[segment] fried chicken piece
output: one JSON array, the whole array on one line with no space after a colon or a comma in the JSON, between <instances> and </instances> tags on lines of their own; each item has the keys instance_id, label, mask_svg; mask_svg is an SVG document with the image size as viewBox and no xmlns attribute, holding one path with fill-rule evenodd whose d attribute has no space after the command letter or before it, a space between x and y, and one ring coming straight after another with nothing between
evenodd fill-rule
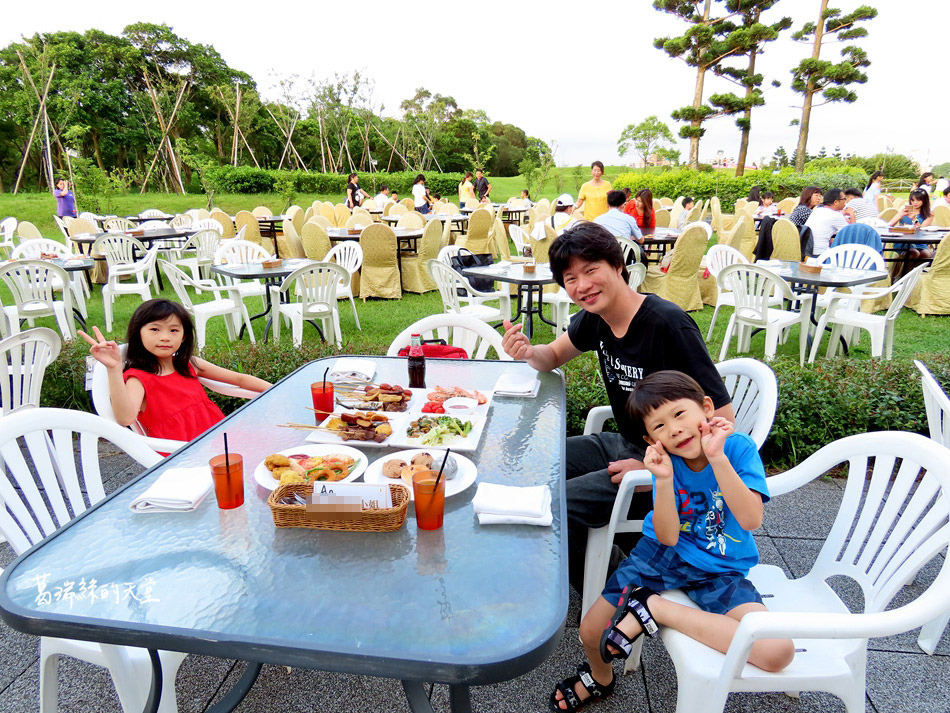
<instances>
[{"instance_id":1,"label":"fried chicken piece","mask_svg":"<svg viewBox=\"0 0 950 713\"><path fill-rule=\"evenodd\" d=\"M265 466L272 472L279 468L286 468L290 466L291 462L287 456L279 454L273 454L266 457L264 462ZM280 476L275 476L275 478Z\"/></svg>"}]
</instances>

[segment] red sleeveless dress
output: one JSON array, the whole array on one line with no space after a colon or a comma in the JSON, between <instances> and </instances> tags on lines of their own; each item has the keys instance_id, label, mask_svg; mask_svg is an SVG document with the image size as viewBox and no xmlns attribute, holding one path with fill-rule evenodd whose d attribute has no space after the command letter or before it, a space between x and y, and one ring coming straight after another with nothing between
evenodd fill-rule
<instances>
[{"instance_id":1,"label":"red sleeveless dress","mask_svg":"<svg viewBox=\"0 0 950 713\"><path fill-rule=\"evenodd\" d=\"M134 376L144 385L146 405L145 411L139 413L138 421L148 436L186 441L192 440L224 418L223 412L210 400L193 367L188 366L193 378L187 378L176 372L160 376L133 368L127 369L123 375L124 380Z\"/></svg>"}]
</instances>

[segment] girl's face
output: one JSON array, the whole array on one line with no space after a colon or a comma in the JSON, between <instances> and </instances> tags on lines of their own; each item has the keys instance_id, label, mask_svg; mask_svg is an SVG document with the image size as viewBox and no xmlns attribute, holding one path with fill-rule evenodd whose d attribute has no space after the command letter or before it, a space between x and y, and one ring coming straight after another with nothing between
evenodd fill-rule
<instances>
[{"instance_id":1,"label":"girl's face","mask_svg":"<svg viewBox=\"0 0 950 713\"><path fill-rule=\"evenodd\" d=\"M634 199L636 200L636 205L638 212L643 212L644 210L644 206L643 199L638 196Z\"/></svg>"},{"instance_id":2,"label":"girl's face","mask_svg":"<svg viewBox=\"0 0 950 713\"><path fill-rule=\"evenodd\" d=\"M814 208L822 202L822 194L819 192L817 192L812 195L810 203L810 208Z\"/></svg>"},{"instance_id":3,"label":"girl's face","mask_svg":"<svg viewBox=\"0 0 950 713\"><path fill-rule=\"evenodd\" d=\"M594 181L598 181L603 174L603 170L598 166L593 166L591 172L591 174Z\"/></svg>"},{"instance_id":4,"label":"girl's face","mask_svg":"<svg viewBox=\"0 0 950 713\"><path fill-rule=\"evenodd\" d=\"M934 181L934 179L932 175L925 177L924 181L927 185L931 185Z\"/></svg>"},{"instance_id":5,"label":"girl's face","mask_svg":"<svg viewBox=\"0 0 950 713\"><path fill-rule=\"evenodd\" d=\"M921 198L912 196L909 200L911 207L918 210L922 207L923 201Z\"/></svg>"},{"instance_id":6,"label":"girl's face","mask_svg":"<svg viewBox=\"0 0 950 713\"><path fill-rule=\"evenodd\" d=\"M165 319L148 323L141 328L140 335L143 345L147 351L160 359L171 358L178 350L184 339L184 329L180 319L176 315L171 315Z\"/></svg>"}]
</instances>

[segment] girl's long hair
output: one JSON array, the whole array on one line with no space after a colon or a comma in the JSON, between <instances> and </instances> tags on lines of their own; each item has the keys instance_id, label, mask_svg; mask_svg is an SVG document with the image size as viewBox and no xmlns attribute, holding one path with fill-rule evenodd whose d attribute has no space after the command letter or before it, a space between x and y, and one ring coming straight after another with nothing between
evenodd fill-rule
<instances>
[{"instance_id":1,"label":"girl's long hair","mask_svg":"<svg viewBox=\"0 0 950 713\"><path fill-rule=\"evenodd\" d=\"M178 317L183 327L183 340L178 350L173 356L173 366L176 372L188 378L192 377L190 366L193 356L195 340L195 330L191 317L181 304L164 299L152 299L141 304L134 312L129 322L127 334L127 351L124 369L135 368L153 374L160 374L160 364L157 356L151 353L145 348L141 338L141 330L149 323L163 320L172 316Z\"/></svg>"},{"instance_id":2,"label":"girl's long hair","mask_svg":"<svg viewBox=\"0 0 950 713\"><path fill-rule=\"evenodd\" d=\"M916 187L919 188L925 184L925 178L934 176L932 172L926 172L921 174Z\"/></svg>"},{"instance_id":3,"label":"girl's long hair","mask_svg":"<svg viewBox=\"0 0 950 713\"><path fill-rule=\"evenodd\" d=\"M649 227L652 219L653 211L653 198L652 191L646 188L639 191L636 195L636 197L641 199L643 206L642 222L641 227Z\"/></svg>"},{"instance_id":4,"label":"girl's long hair","mask_svg":"<svg viewBox=\"0 0 950 713\"><path fill-rule=\"evenodd\" d=\"M922 222L931 216L932 212L931 212L929 196L926 190L920 189L913 189L909 195L909 199L917 198L922 201L919 211L919 216L920 222Z\"/></svg>"},{"instance_id":5,"label":"girl's long hair","mask_svg":"<svg viewBox=\"0 0 950 713\"><path fill-rule=\"evenodd\" d=\"M870 187L875 181L879 177L883 177L883 171L874 171L871 175L869 179L868 183L864 190L867 191Z\"/></svg>"}]
</instances>

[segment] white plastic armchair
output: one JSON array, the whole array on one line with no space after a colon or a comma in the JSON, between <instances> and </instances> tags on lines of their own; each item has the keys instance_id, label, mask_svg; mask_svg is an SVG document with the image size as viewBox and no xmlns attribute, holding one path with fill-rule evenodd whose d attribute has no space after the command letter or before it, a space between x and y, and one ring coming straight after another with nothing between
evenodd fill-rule
<instances>
[{"instance_id":1,"label":"white plastic armchair","mask_svg":"<svg viewBox=\"0 0 950 713\"><path fill-rule=\"evenodd\" d=\"M438 287L443 304L444 311L449 314L460 314L477 318L487 322L499 321L511 318L510 295L506 289L493 292L482 292L472 287L469 280L449 266L437 259L430 259L427 263L427 269ZM495 308L484 303L498 299L499 307ZM462 305L462 301L467 299L470 303ZM463 292L461 298L459 293L461 289Z\"/></svg>"},{"instance_id":2,"label":"white plastic armchair","mask_svg":"<svg viewBox=\"0 0 950 713\"><path fill-rule=\"evenodd\" d=\"M721 654L676 631L662 626L659 632L676 669L678 682L677 713L722 712L730 691L769 692L812 690L828 692L841 698L848 713L864 713L868 639L908 632L950 612L950 564L939 556L950 543L950 450L922 435L900 432L876 432L850 436L825 446L794 469L767 479L772 498L796 489L838 467L846 464L848 476L838 514L809 573L792 580L778 567L760 564L751 569L749 578L768 604L769 612L753 612L742 618L726 654ZM769 638L792 638L797 652L790 666L773 674L746 663L753 642ZM889 605L910 578L931 559L942 563L934 581L917 598L889 610ZM860 586L864 610L852 612L827 582L844 577ZM675 589L663 595L687 606L696 606Z\"/></svg>"},{"instance_id":3,"label":"white plastic armchair","mask_svg":"<svg viewBox=\"0 0 950 713\"><path fill-rule=\"evenodd\" d=\"M732 402L735 418L735 431L748 434L760 450L772 427L777 407L778 386L775 374L767 364L751 358L737 358L715 364ZM637 485L652 485L652 478L647 470L627 472L620 483L609 523L603 527L589 529L585 561L585 571L582 598L582 612L586 612L600 594L605 583L611 548L615 534L623 532L642 532L642 520L629 519L628 514L633 494ZM613 416L610 405L590 409L583 434L588 435L602 431L605 422ZM632 655L627 661L634 665L638 660Z\"/></svg>"},{"instance_id":4,"label":"white plastic armchair","mask_svg":"<svg viewBox=\"0 0 950 713\"><path fill-rule=\"evenodd\" d=\"M929 429L930 438L946 447L950 448L950 399L930 372L922 362L915 360L914 364L920 370L922 377L922 387ZM932 656L950 619L950 613L945 613L922 627L918 639L918 646Z\"/></svg>"},{"instance_id":5,"label":"white plastic armchair","mask_svg":"<svg viewBox=\"0 0 950 713\"><path fill-rule=\"evenodd\" d=\"M103 418L121 427L116 420L111 402L108 380L108 373L106 367L97 361L93 367L90 396L96 413ZM146 435L138 421L125 429L155 453L170 453L185 445L185 441L152 437ZM223 395L238 398L252 399L260 394L242 388L202 377L198 381L207 389ZM120 344L120 353L124 359L128 345Z\"/></svg>"},{"instance_id":6,"label":"white plastic armchair","mask_svg":"<svg viewBox=\"0 0 950 713\"><path fill-rule=\"evenodd\" d=\"M501 335L484 322L476 318L453 314L430 315L416 321L397 335L389 347L386 356L397 356L401 349L410 345L411 335L420 334L423 340L443 339L447 344L465 349L471 359L485 359L489 348L494 348L498 359L508 361L513 359L504 351Z\"/></svg>"},{"instance_id":7,"label":"white plastic armchair","mask_svg":"<svg viewBox=\"0 0 950 713\"><path fill-rule=\"evenodd\" d=\"M147 249L144 244L134 238L118 233L108 233L96 239L91 252L104 255L108 266L108 278L102 289L103 304L107 332L111 332L113 324L113 303L117 296L129 294L138 295L144 301L152 299L151 284L154 278L154 270L158 252L158 246Z\"/></svg>"},{"instance_id":8,"label":"white plastic armchair","mask_svg":"<svg viewBox=\"0 0 950 713\"><path fill-rule=\"evenodd\" d=\"M74 338L72 290L62 287L69 284L69 277L64 269L48 261L23 259L9 262L0 266L0 280L10 292L16 305L3 308L12 332L19 332L19 322L25 320L32 326L36 318L54 316L64 340L70 340ZM62 300L56 298L56 288L61 290Z\"/></svg>"},{"instance_id":9,"label":"white plastic armchair","mask_svg":"<svg viewBox=\"0 0 950 713\"><path fill-rule=\"evenodd\" d=\"M154 465L162 459L128 430L97 416L74 410L32 408L3 416L0 432L0 458L5 466L0 471L0 498L5 506L0 509L0 530L18 555L105 497L99 462L99 440L113 444L146 468ZM148 653L145 649L41 636L39 669L40 713L55 713L57 709L58 662L61 655L70 656L109 669L122 709L125 713L141 712L150 691L152 668ZM159 651L163 677L159 713L176 713L175 685L176 673L186 654Z\"/></svg>"},{"instance_id":10,"label":"white plastic armchair","mask_svg":"<svg viewBox=\"0 0 950 713\"><path fill-rule=\"evenodd\" d=\"M17 219L13 217L8 217L0 221L0 251L4 256L8 257L10 253L15 247L14 236L18 223Z\"/></svg>"},{"instance_id":11,"label":"white plastic armchair","mask_svg":"<svg viewBox=\"0 0 950 713\"><path fill-rule=\"evenodd\" d=\"M41 327L24 331L0 341L0 415L6 415L22 408L39 407L40 397L45 370L57 357L61 350L62 343L59 336L51 329Z\"/></svg>"},{"instance_id":12,"label":"white plastic armchair","mask_svg":"<svg viewBox=\"0 0 950 713\"><path fill-rule=\"evenodd\" d=\"M11 259L15 260L22 259L41 260L44 254L54 254L63 260L73 256L68 247L61 242L46 238L35 238L20 243L12 252ZM88 316L84 290L85 282L81 271L68 272L70 278L68 285L72 293L72 301L84 318ZM54 281L54 290L64 289L64 285L59 284L57 277Z\"/></svg>"},{"instance_id":13,"label":"white plastic armchair","mask_svg":"<svg viewBox=\"0 0 950 713\"><path fill-rule=\"evenodd\" d=\"M298 269L283 279L280 286L270 286L271 302L275 311L273 324L275 342L279 342L282 318L286 318L291 322L292 338L295 346L301 346L303 338L303 322L320 320L326 341L335 343L339 349L342 343L337 300L337 288L340 282L349 280L349 273L338 264L326 262L314 262ZM297 302L288 301L292 286Z\"/></svg>"},{"instance_id":14,"label":"white plastic armchair","mask_svg":"<svg viewBox=\"0 0 950 713\"><path fill-rule=\"evenodd\" d=\"M330 262L335 262L346 270L349 278L341 281L337 288L337 299L346 299L350 301L357 329L361 330L359 319L352 290L352 276L357 273L362 265L363 257L362 246L356 241L346 241L335 244L326 255L323 261Z\"/></svg>"}]
</instances>

